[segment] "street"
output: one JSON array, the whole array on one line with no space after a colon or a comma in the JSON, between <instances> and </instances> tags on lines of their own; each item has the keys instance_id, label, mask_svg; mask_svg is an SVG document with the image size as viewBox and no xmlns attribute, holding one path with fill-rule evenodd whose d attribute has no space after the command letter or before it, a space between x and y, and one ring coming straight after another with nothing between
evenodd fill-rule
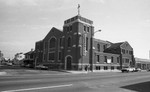
<instances>
[{"instance_id":1,"label":"street","mask_svg":"<svg viewBox=\"0 0 150 92\"><path fill-rule=\"evenodd\" d=\"M46 75L24 75L14 76L16 75L10 76L0 76L0 91L3 92L149 92L150 88L149 86L150 84L150 72L139 72L129 73L113 72L110 72L106 73L97 73L77 74L56 74L50 75L52 74Z\"/></svg>"}]
</instances>

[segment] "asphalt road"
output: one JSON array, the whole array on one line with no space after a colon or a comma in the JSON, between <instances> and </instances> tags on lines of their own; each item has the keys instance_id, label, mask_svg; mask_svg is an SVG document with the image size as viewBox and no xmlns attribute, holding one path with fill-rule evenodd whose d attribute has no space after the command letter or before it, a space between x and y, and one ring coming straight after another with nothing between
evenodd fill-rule
<instances>
[{"instance_id":1,"label":"asphalt road","mask_svg":"<svg viewBox=\"0 0 150 92\"><path fill-rule=\"evenodd\" d=\"M79 74L69 74L43 75L29 75L11 76L0 76L0 91L3 92L150 92L150 72L144 72L126 73L115 73L111 72L109 73L97 73Z\"/></svg>"}]
</instances>

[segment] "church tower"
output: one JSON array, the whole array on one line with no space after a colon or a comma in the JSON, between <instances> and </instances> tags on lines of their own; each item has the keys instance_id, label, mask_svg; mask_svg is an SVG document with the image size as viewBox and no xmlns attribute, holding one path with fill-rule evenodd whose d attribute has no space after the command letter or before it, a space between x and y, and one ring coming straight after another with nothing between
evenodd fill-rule
<instances>
[{"instance_id":1,"label":"church tower","mask_svg":"<svg viewBox=\"0 0 150 92\"><path fill-rule=\"evenodd\" d=\"M81 16L79 10L80 6L78 4L78 15L74 17L68 19L64 21L63 31L64 35L63 40L64 38L64 62L65 66L64 66L66 70L84 70L86 66L87 67L90 63L90 54L91 38L94 31L93 23L94 22L90 20Z\"/></svg>"}]
</instances>

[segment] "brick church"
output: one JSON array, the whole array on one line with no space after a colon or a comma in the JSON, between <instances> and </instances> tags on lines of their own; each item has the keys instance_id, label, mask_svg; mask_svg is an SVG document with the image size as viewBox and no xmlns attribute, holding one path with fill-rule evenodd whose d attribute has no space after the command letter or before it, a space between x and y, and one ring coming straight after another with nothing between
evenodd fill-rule
<instances>
[{"instance_id":1,"label":"brick church","mask_svg":"<svg viewBox=\"0 0 150 92\"><path fill-rule=\"evenodd\" d=\"M42 64L49 67L49 69L66 70L79 70L86 71L88 67L91 71L109 70L113 70L120 69L125 66L127 66L134 67L135 63L133 52L133 49L127 41L124 42L114 43L107 41L102 40L93 38L95 32L94 31L93 21L83 17L78 14L78 15L68 19L64 21L63 30L58 29L54 27L53 27L45 37L45 38L40 41L36 42L35 47L36 58L36 63L38 64Z\"/></svg>"}]
</instances>

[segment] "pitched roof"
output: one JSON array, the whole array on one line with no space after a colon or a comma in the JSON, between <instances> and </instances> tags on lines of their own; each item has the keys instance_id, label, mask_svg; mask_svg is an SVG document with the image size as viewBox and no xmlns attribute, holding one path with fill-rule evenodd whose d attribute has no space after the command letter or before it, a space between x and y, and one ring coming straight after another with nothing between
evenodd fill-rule
<instances>
[{"instance_id":1,"label":"pitched roof","mask_svg":"<svg viewBox=\"0 0 150 92\"><path fill-rule=\"evenodd\" d=\"M111 42L103 40L99 39L93 38L93 40L99 42L109 44Z\"/></svg>"},{"instance_id":2,"label":"pitched roof","mask_svg":"<svg viewBox=\"0 0 150 92\"><path fill-rule=\"evenodd\" d=\"M55 27L52 27L51 31L52 30L56 30L61 32L63 31Z\"/></svg>"},{"instance_id":3,"label":"pitched roof","mask_svg":"<svg viewBox=\"0 0 150 92\"><path fill-rule=\"evenodd\" d=\"M52 27L50 31L48 33L44 38L43 40L47 37L48 37L50 33L55 31L63 33L63 31L54 27Z\"/></svg>"},{"instance_id":4,"label":"pitched roof","mask_svg":"<svg viewBox=\"0 0 150 92\"><path fill-rule=\"evenodd\" d=\"M120 48L120 46L125 42L121 42L117 43L110 43L110 46L105 49L104 52L108 53L119 54L120 52L116 49Z\"/></svg>"},{"instance_id":5,"label":"pitched roof","mask_svg":"<svg viewBox=\"0 0 150 92\"><path fill-rule=\"evenodd\" d=\"M120 42L118 43L111 43L111 46L107 48L109 48L109 49L121 47L119 46L121 45L125 42Z\"/></svg>"},{"instance_id":6,"label":"pitched roof","mask_svg":"<svg viewBox=\"0 0 150 92\"><path fill-rule=\"evenodd\" d=\"M23 55L29 54L33 54L35 51L32 50L28 52Z\"/></svg>"}]
</instances>

